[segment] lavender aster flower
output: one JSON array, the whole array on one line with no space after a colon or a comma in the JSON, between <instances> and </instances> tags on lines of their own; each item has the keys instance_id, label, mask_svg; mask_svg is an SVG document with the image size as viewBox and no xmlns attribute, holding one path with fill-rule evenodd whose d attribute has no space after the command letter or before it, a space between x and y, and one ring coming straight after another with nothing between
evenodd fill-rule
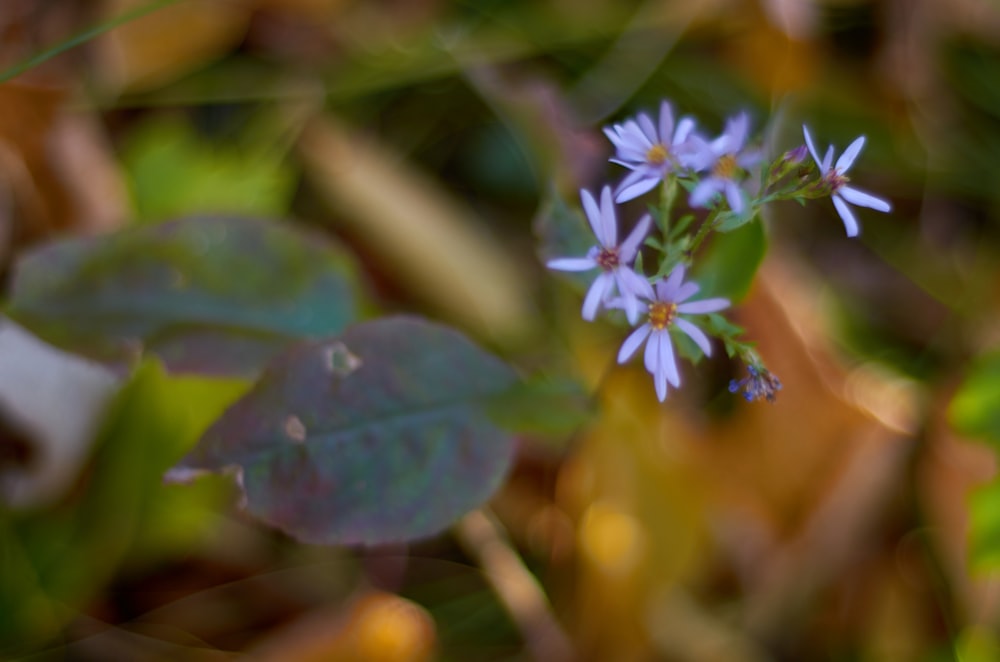
<instances>
[{"instance_id":1,"label":"lavender aster flower","mask_svg":"<svg viewBox=\"0 0 1000 662\"><path fill-rule=\"evenodd\" d=\"M604 128L604 132L616 147L616 157L609 160L633 171L621 181L616 191L616 201L620 203L633 199L654 188L668 173L686 166L686 157L691 153L687 142L695 126L694 120L686 117L681 119L675 130L672 108L666 100L660 105L659 122L657 126L647 113L639 113L635 119Z\"/></svg>"},{"instance_id":2,"label":"lavender aster flower","mask_svg":"<svg viewBox=\"0 0 1000 662\"><path fill-rule=\"evenodd\" d=\"M865 137L861 136L852 142L834 164L834 147L830 145L822 161L819 156L807 127L803 125L804 136L809 150L821 172L823 182L830 186L832 201L844 224L848 236L853 237L859 234L859 224L848 204L870 208L882 212L889 212L892 206L886 201L848 185L849 179L846 174L858 156L865 142Z\"/></svg>"},{"instance_id":3,"label":"lavender aster flower","mask_svg":"<svg viewBox=\"0 0 1000 662\"><path fill-rule=\"evenodd\" d=\"M585 257L552 259L546 263L548 268L567 271L584 271L599 267L602 271L592 283L585 297L582 310L582 317L589 322L593 320L600 305L609 301L616 289L622 298L624 310L630 323L635 324L640 308L639 296L653 298L652 288L646 279L627 265L634 260L640 244L648 232L651 222L650 215L644 216L621 245L617 241L617 220L610 187L606 186L601 191L600 208L589 191L581 190L581 198L586 215L599 244L591 248Z\"/></svg>"},{"instance_id":4,"label":"lavender aster flower","mask_svg":"<svg viewBox=\"0 0 1000 662\"><path fill-rule=\"evenodd\" d=\"M690 205L696 207L704 207L717 194L724 193L730 209L740 215L746 208L746 202L740 184L743 172L761 160L759 151L746 149L749 125L749 118L745 112L728 120L723 134L710 143L703 144L697 156L692 160L696 171L710 170L710 174L696 185L690 196Z\"/></svg>"},{"instance_id":5,"label":"lavender aster flower","mask_svg":"<svg viewBox=\"0 0 1000 662\"><path fill-rule=\"evenodd\" d=\"M653 376L657 396L661 402L665 400L669 383L676 388L680 386L680 377L670 336L670 329L675 326L693 340L707 357L711 355L711 346L708 338L702 330L680 315L701 314L715 312L730 306L729 300L722 298L713 298L696 301L686 301L700 290L695 282L684 282L685 267L679 264L670 274L655 285L655 297L650 298L647 321L632 332L622 344L617 359L620 364L626 362L645 341L646 345L644 357L645 367Z\"/></svg>"}]
</instances>

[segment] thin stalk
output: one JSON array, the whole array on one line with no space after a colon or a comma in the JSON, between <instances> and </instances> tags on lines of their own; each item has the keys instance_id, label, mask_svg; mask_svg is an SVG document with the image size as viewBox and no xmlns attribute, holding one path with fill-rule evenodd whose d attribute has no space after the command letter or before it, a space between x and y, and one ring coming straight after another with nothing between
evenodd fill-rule
<instances>
[{"instance_id":1,"label":"thin stalk","mask_svg":"<svg viewBox=\"0 0 1000 662\"><path fill-rule=\"evenodd\" d=\"M676 196L677 182L676 177L669 173L663 180L661 188L660 207L660 227L663 237L665 245L669 242L670 216Z\"/></svg>"},{"instance_id":2,"label":"thin stalk","mask_svg":"<svg viewBox=\"0 0 1000 662\"><path fill-rule=\"evenodd\" d=\"M689 259L692 257L714 227L718 218L718 212L713 212L703 223L686 251Z\"/></svg>"},{"instance_id":3,"label":"thin stalk","mask_svg":"<svg viewBox=\"0 0 1000 662\"><path fill-rule=\"evenodd\" d=\"M126 12L104 23L93 26L11 67L0 73L0 83L6 82L15 77L62 53L86 42L112 29L178 1L179 0L154 0L147 4Z\"/></svg>"}]
</instances>

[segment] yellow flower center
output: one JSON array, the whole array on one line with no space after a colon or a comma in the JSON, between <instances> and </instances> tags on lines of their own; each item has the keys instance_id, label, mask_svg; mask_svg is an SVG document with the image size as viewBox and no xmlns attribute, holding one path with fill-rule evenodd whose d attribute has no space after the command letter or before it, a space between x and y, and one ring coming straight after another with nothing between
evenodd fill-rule
<instances>
[{"instance_id":1,"label":"yellow flower center","mask_svg":"<svg viewBox=\"0 0 1000 662\"><path fill-rule=\"evenodd\" d=\"M723 179L732 179L739 168L735 155L731 154L727 154L719 158L713 169L712 174L716 177Z\"/></svg>"},{"instance_id":2,"label":"yellow flower center","mask_svg":"<svg viewBox=\"0 0 1000 662\"><path fill-rule=\"evenodd\" d=\"M648 323L656 330L662 330L671 324L676 315L677 309L677 304L670 302L662 302L656 301L649 304L648 315Z\"/></svg>"},{"instance_id":3,"label":"yellow flower center","mask_svg":"<svg viewBox=\"0 0 1000 662\"><path fill-rule=\"evenodd\" d=\"M646 157L647 162L658 165L664 163L667 159L669 154L667 149L664 145L657 143L652 146L647 152Z\"/></svg>"}]
</instances>

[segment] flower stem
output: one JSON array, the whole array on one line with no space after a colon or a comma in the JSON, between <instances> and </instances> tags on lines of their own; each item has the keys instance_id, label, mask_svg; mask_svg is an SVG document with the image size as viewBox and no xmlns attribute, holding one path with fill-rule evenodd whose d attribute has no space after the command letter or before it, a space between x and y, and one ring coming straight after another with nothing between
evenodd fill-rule
<instances>
[{"instance_id":1,"label":"flower stem","mask_svg":"<svg viewBox=\"0 0 1000 662\"><path fill-rule=\"evenodd\" d=\"M662 181L661 191L659 223L663 238L665 243L669 241L670 216L676 196L677 182L676 177L669 173Z\"/></svg>"},{"instance_id":2,"label":"flower stem","mask_svg":"<svg viewBox=\"0 0 1000 662\"><path fill-rule=\"evenodd\" d=\"M689 260L691 259L697 250L707 237L711 231L713 231L718 218L718 212L714 210L702 224L692 241L686 252Z\"/></svg>"}]
</instances>

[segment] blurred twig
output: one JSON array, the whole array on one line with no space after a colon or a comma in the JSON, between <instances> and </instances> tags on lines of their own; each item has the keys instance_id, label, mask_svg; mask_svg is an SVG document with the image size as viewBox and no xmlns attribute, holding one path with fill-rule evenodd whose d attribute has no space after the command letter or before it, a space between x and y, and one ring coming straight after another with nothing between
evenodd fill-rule
<instances>
[{"instance_id":1,"label":"blurred twig","mask_svg":"<svg viewBox=\"0 0 1000 662\"><path fill-rule=\"evenodd\" d=\"M576 659L571 642L556 620L544 591L502 533L501 525L487 511L479 510L468 514L457 526L456 534L465 551L475 559L522 634L533 657L537 660L547 662L558 662Z\"/></svg>"}]
</instances>

